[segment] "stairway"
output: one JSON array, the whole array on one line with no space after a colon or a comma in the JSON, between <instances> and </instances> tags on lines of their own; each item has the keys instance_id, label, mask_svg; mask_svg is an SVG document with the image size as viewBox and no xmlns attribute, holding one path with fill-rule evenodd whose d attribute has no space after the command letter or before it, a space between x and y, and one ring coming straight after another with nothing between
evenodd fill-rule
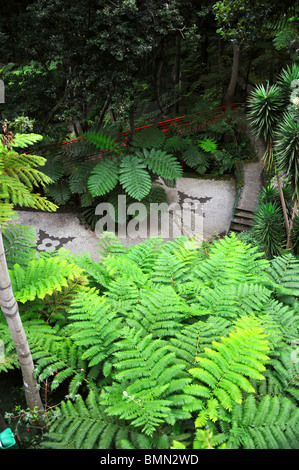
<instances>
[{"instance_id":1,"label":"stairway","mask_svg":"<svg viewBox=\"0 0 299 470\"><path fill-rule=\"evenodd\" d=\"M253 149L257 156L257 161L247 162L243 163L244 178L243 187L237 205L229 230L237 233L243 231L249 231L254 224L253 219L253 215L258 204L259 195L262 185L261 177L264 165L263 158L265 151L265 145L262 138L254 138L250 132L249 127L245 120L244 125L244 129L250 139Z\"/></svg>"},{"instance_id":2,"label":"stairway","mask_svg":"<svg viewBox=\"0 0 299 470\"><path fill-rule=\"evenodd\" d=\"M234 217L231 223L230 230L230 231L237 232L246 231L250 230L253 225L253 213L252 211L237 207Z\"/></svg>"}]
</instances>

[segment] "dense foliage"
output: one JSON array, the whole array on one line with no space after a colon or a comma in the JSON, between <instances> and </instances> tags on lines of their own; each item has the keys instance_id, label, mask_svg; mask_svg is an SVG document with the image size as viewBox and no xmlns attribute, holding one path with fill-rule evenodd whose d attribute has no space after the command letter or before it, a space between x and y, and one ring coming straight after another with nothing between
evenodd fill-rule
<instances>
[{"instance_id":1,"label":"dense foliage","mask_svg":"<svg viewBox=\"0 0 299 470\"><path fill-rule=\"evenodd\" d=\"M248 1L174 0L169 1L105 0L13 0L0 18L0 86L5 85L5 103L1 103L0 184L0 242L3 234L5 252L1 254L1 294L0 337L5 346L5 358L0 363L0 380L23 366L19 353L26 340L34 378L31 391L43 394L45 409L22 410L22 417L35 427L37 414L45 411L46 425L32 447L73 449L299 449L299 365L298 346L299 324L298 105L298 7L290 1L266 0L262 3ZM148 208L151 202L167 202L165 186L174 187L185 170L201 175L230 175L243 159L252 156L243 125L247 116L254 136L264 138L267 183L260 193L252 230L237 237L234 233L211 243L198 244L183 237L165 243L157 237L127 248L110 232L100 242L98 263L87 254L73 255L64 250L37 253L34 229L9 222L14 206L53 211L59 206L80 206L82 217L93 229L98 219L95 209L99 202L110 202L118 213L118 195L125 195L127 205L139 200ZM11 301L20 320L15 330L23 335L21 343L16 342L8 321ZM164 133L156 127L158 122L180 115L192 117L191 122L182 120ZM231 111L232 102L248 102L247 115ZM147 126L139 133L133 131L137 126ZM225 103L225 113L218 110ZM1 295L9 288L8 297Z\"/></svg>"},{"instance_id":2,"label":"dense foliage","mask_svg":"<svg viewBox=\"0 0 299 470\"><path fill-rule=\"evenodd\" d=\"M40 253L37 259L31 242L27 243L23 227L12 227L5 230L6 250L12 282L35 363L35 374L41 384L47 379L48 395L61 387L66 396L61 404L48 411L49 429L39 445L51 448L96 448L101 449L156 448L206 448L212 441L215 448L298 448L298 362L293 342L299 334L298 298L299 294L298 262L290 255L276 258L271 262L265 260L251 246L239 241L234 235L218 241L205 249L183 238L165 244L154 238L126 249L115 236L107 234L100 244L101 262L92 261L88 255L74 256L63 250L53 253ZM5 339L8 355L1 372L17 365L6 324L1 321L1 337ZM16 261L13 247L17 240L23 248Z\"/></svg>"}]
</instances>

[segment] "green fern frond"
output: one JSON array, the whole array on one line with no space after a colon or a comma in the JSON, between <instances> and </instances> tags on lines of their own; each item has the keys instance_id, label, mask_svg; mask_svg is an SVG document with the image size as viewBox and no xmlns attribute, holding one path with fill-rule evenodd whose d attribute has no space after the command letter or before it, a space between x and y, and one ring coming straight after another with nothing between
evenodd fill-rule
<instances>
[{"instance_id":1,"label":"green fern frond","mask_svg":"<svg viewBox=\"0 0 299 470\"><path fill-rule=\"evenodd\" d=\"M34 300L36 297L41 299L57 290L60 291L63 286L67 286L67 279L73 279L81 274L82 270L73 263L68 263L66 259L53 258L43 259L35 259L29 262L27 266L22 267L16 263L11 271L10 269L10 276L16 300L22 303Z\"/></svg>"},{"instance_id":2,"label":"green fern frond","mask_svg":"<svg viewBox=\"0 0 299 470\"><path fill-rule=\"evenodd\" d=\"M233 403L242 403L244 392L254 394L255 390L248 379L264 380L265 364L270 360L266 353L270 349L263 330L260 326L259 321L253 317L241 317L235 324L235 329L230 332L229 336L223 337L221 342L212 342L212 348L205 348L205 355L197 358L201 368L192 368L189 371L195 381L184 390L194 396L206 398L206 402L199 400L191 406L197 405L201 410L195 422L196 427L203 427L209 419L212 421L217 421L219 416L219 406L231 412Z\"/></svg>"},{"instance_id":3,"label":"green fern frond","mask_svg":"<svg viewBox=\"0 0 299 470\"><path fill-rule=\"evenodd\" d=\"M100 239L98 243L99 249L98 251L101 259L110 256L126 253L127 249L117 236L112 232L104 232Z\"/></svg>"},{"instance_id":4,"label":"green fern frond","mask_svg":"<svg viewBox=\"0 0 299 470\"><path fill-rule=\"evenodd\" d=\"M9 224L2 231L6 261L9 269L12 269L14 264L17 263L22 266L27 266L28 263L34 258L36 253L37 239L36 231L34 227L28 227L24 225L16 224L15 225Z\"/></svg>"},{"instance_id":5,"label":"green fern frond","mask_svg":"<svg viewBox=\"0 0 299 470\"><path fill-rule=\"evenodd\" d=\"M46 160L42 157L35 155L28 154L24 154L20 155L14 151L4 152L3 158L3 162L5 166L5 173L9 176L18 180L24 183L27 188L32 188L40 185L44 186L49 184L52 182L51 178L43 173L36 169L36 167L43 166Z\"/></svg>"},{"instance_id":6,"label":"green fern frond","mask_svg":"<svg viewBox=\"0 0 299 470\"><path fill-rule=\"evenodd\" d=\"M158 149L153 148L150 150L144 149L142 153L137 151L136 155L142 160L142 158L144 162L151 171L156 174L164 178L172 180L182 178L182 168L179 162L173 155L169 154L165 151Z\"/></svg>"},{"instance_id":7,"label":"green fern frond","mask_svg":"<svg viewBox=\"0 0 299 470\"><path fill-rule=\"evenodd\" d=\"M58 181L65 173L65 169L62 163L63 161L60 155L49 155L43 167L43 170L44 174L48 175L52 180L54 182Z\"/></svg>"},{"instance_id":8,"label":"green fern frond","mask_svg":"<svg viewBox=\"0 0 299 470\"><path fill-rule=\"evenodd\" d=\"M68 329L72 339L77 345L83 348L82 358L89 361L89 367L97 366L106 361L103 366L103 370L109 370L109 365L111 362L111 355L115 349L114 343L119 339L121 333L121 329L124 324L123 319L118 313L118 309L110 302L98 296L97 292L93 289L89 289L85 292L81 292L72 304L70 311L70 317L71 323Z\"/></svg>"},{"instance_id":9,"label":"green fern frond","mask_svg":"<svg viewBox=\"0 0 299 470\"><path fill-rule=\"evenodd\" d=\"M55 203L64 205L64 204L68 202L71 197L71 192L69 182L68 180L62 178L58 181L52 184L49 184L46 189L45 194L49 197L53 199Z\"/></svg>"},{"instance_id":10,"label":"green fern frond","mask_svg":"<svg viewBox=\"0 0 299 470\"><path fill-rule=\"evenodd\" d=\"M181 406L182 402L188 402L188 396L184 394L182 390L190 381L184 371L184 366L176 363L174 353L169 353L166 342L156 339L152 340L152 335L142 336L141 332L137 332L133 329L126 329L123 333L123 339L118 342L118 350L114 355L116 359L114 366L116 372L114 384L110 387L106 387L101 395L102 403L106 406L106 410L109 415L116 416L129 421L132 425L138 427L147 435L151 435L158 426L165 422L174 424L176 417L185 418L190 417L189 413L184 411Z\"/></svg>"},{"instance_id":11,"label":"green fern frond","mask_svg":"<svg viewBox=\"0 0 299 470\"><path fill-rule=\"evenodd\" d=\"M186 164L190 167L195 169L198 173L203 174L205 173L209 166L210 162L210 156L206 153L197 149L195 146L190 144L183 152L182 154L182 158Z\"/></svg>"},{"instance_id":12,"label":"green fern frond","mask_svg":"<svg viewBox=\"0 0 299 470\"><path fill-rule=\"evenodd\" d=\"M51 390L56 390L63 382L68 382L68 387L69 393L76 393L83 382L89 382L86 378L87 372L87 364L82 357L82 351L74 344L72 340L65 335L53 334L52 328L40 322L34 322L25 323L26 331L31 351L35 366L34 373L39 382L43 382L48 378Z\"/></svg>"},{"instance_id":13,"label":"green fern frond","mask_svg":"<svg viewBox=\"0 0 299 470\"><path fill-rule=\"evenodd\" d=\"M283 395L289 398L295 398L295 404L298 399L299 393L299 366L297 345L295 342L294 347L284 345L281 349L271 354L271 360L266 372L266 383L268 388L266 390L267 394L271 390L272 393ZM258 390L260 394L264 392L263 388L260 386Z\"/></svg>"},{"instance_id":14,"label":"green fern frond","mask_svg":"<svg viewBox=\"0 0 299 470\"><path fill-rule=\"evenodd\" d=\"M149 437L142 434L132 426L128 426L128 423L107 415L98 395L92 389L84 402L83 397L79 395L62 403L58 410L55 410L51 419L50 431L45 436L42 443L42 448L59 449L104 449L115 448L121 450L128 449L159 449L168 448L169 441L168 437L157 432Z\"/></svg>"},{"instance_id":15,"label":"green fern frond","mask_svg":"<svg viewBox=\"0 0 299 470\"><path fill-rule=\"evenodd\" d=\"M0 197L0 223L1 227L5 227L8 223L10 221L16 218L17 218L17 216L15 212L13 210L13 204L11 204L4 202L1 201L1 195Z\"/></svg>"},{"instance_id":16,"label":"green fern frond","mask_svg":"<svg viewBox=\"0 0 299 470\"><path fill-rule=\"evenodd\" d=\"M93 144L96 149L114 151L112 152L117 152L117 147L118 145L114 138L111 136L99 131L93 131L91 130L82 135L87 139L87 141Z\"/></svg>"},{"instance_id":17,"label":"green fern frond","mask_svg":"<svg viewBox=\"0 0 299 470\"><path fill-rule=\"evenodd\" d=\"M34 144L35 143L42 140L43 136L35 133L23 134L16 133L14 136L14 142L11 142L10 145L11 147L24 148ZM0 150L4 147L2 143L0 141Z\"/></svg>"},{"instance_id":18,"label":"green fern frond","mask_svg":"<svg viewBox=\"0 0 299 470\"><path fill-rule=\"evenodd\" d=\"M176 331L175 336L170 339L171 350L174 350L176 354L182 361L186 362L186 366L189 368L196 364L196 358L203 354L205 348L210 346L213 341L219 341L223 336L227 336L231 325L229 321L221 318L211 316L205 321L197 321L193 324L184 326L180 331Z\"/></svg>"},{"instance_id":19,"label":"green fern frond","mask_svg":"<svg viewBox=\"0 0 299 470\"><path fill-rule=\"evenodd\" d=\"M116 185L118 181L119 177L119 165L114 159L110 160L107 159L97 164L92 170L88 179L87 185L88 189L93 197L97 196L101 196L112 190Z\"/></svg>"},{"instance_id":20,"label":"green fern frond","mask_svg":"<svg viewBox=\"0 0 299 470\"><path fill-rule=\"evenodd\" d=\"M263 279L266 279L265 270L269 265L268 261L264 259L260 259L260 255L256 248L241 242L233 232L229 237L225 237L212 244L208 258L202 261L198 267L194 269L192 275L196 278L201 279L212 287L217 286L218 282L221 278L221 285L228 285L246 283L261 284Z\"/></svg>"},{"instance_id":21,"label":"green fern frond","mask_svg":"<svg viewBox=\"0 0 299 470\"><path fill-rule=\"evenodd\" d=\"M299 262L292 254L288 254L283 256L274 258L271 262L269 269L267 270L267 274L273 283L278 292L278 293L287 294L295 296L299 296Z\"/></svg>"},{"instance_id":22,"label":"green fern frond","mask_svg":"<svg viewBox=\"0 0 299 470\"><path fill-rule=\"evenodd\" d=\"M87 191L87 184L90 172L94 166L93 162L89 161L84 162L80 162L73 168L71 173L69 177L69 186L72 193L75 194L75 193L82 194Z\"/></svg>"},{"instance_id":23,"label":"green fern frond","mask_svg":"<svg viewBox=\"0 0 299 470\"><path fill-rule=\"evenodd\" d=\"M137 330L144 331L144 334L152 334L154 338L168 338L176 335L181 329L183 320L190 316L190 309L187 303L176 293L172 287L168 286L161 288L156 288L142 289L139 301L131 315L132 319L127 322Z\"/></svg>"},{"instance_id":24,"label":"green fern frond","mask_svg":"<svg viewBox=\"0 0 299 470\"><path fill-rule=\"evenodd\" d=\"M154 127L148 127L134 134L131 141L131 146L144 149L158 148L162 147L162 146L165 141L165 137L164 133L160 130Z\"/></svg>"},{"instance_id":25,"label":"green fern frond","mask_svg":"<svg viewBox=\"0 0 299 470\"><path fill-rule=\"evenodd\" d=\"M266 395L262 398L261 402L257 402L253 396L249 396L244 404L234 404L232 415L232 427L227 444L228 448L259 449L299 449L299 430L297 425L299 417L299 411L289 399L282 397Z\"/></svg>"},{"instance_id":26,"label":"green fern frond","mask_svg":"<svg viewBox=\"0 0 299 470\"><path fill-rule=\"evenodd\" d=\"M149 174L143 161L135 155L128 155L124 157L120 165L120 175L119 180L121 184L125 190L130 196L139 201L148 195L151 189L152 182Z\"/></svg>"}]
</instances>

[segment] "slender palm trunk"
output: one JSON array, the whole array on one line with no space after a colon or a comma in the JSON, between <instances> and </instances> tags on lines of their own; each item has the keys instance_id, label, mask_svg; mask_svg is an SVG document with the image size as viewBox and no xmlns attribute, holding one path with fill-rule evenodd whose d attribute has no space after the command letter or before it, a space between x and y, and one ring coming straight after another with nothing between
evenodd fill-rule
<instances>
[{"instance_id":1,"label":"slender palm trunk","mask_svg":"<svg viewBox=\"0 0 299 470\"><path fill-rule=\"evenodd\" d=\"M295 216L298 214L298 200L296 196L294 203L291 220L289 228L289 233L287 239L287 247L288 249L292 249L292 231L294 223Z\"/></svg>"},{"instance_id":2,"label":"slender palm trunk","mask_svg":"<svg viewBox=\"0 0 299 470\"><path fill-rule=\"evenodd\" d=\"M280 177L279 173L276 167L274 157L272 140L270 139L269 138L266 145L268 157L268 169L272 167L273 165L275 172L275 174L277 182L280 198L283 214L286 233L287 240L287 244L291 243L290 230L290 225L288 216L287 211L282 185L282 181ZM292 249L292 244L288 247Z\"/></svg>"},{"instance_id":3,"label":"slender palm trunk","mask_svg":"<svg viewBox=\"0 0 299 470\"><path fill-rule=\"evenodd\" d=\"M283 214L286 231L287 239L288 241L290 238L290 226L288 217L287 212L284 195L282 187L282 182L277 170L275 171L280 197Z\"/></svg>"},{"instance_id":4,"label":"slender palm trunk","mask_svg":"<svg viewBox=\"0 0 299 470\"><path fill-rule=\"evenodd\" d=\"M6 319L18 356L22 373L25 392L26 402L29 409L37 411L39 417L38 422L38 426L44 426L44 410L36 381L33 376L34 365L26 335L22 323L17 302L14 296L8 270L4 249L1 227L0 228L0 307Z\"/></svg>"}]
</instances>

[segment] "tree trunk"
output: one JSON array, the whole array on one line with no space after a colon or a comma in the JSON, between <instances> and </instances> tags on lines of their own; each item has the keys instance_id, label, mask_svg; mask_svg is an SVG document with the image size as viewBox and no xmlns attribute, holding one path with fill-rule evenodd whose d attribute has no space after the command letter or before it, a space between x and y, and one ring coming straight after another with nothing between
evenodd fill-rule
<instances>
[{"instance_id":1,"label":"tree trunk","mask_svg":"<svg viewBox=\"0 0 299 470\"><path fill-rule=\"evenodd\" d=\"M230 82L224 98L224 102L227 111L230 111L234 96L238 79L239 70L240 54L240 48L238 44L234 43L233 48L233 61Z\"/></svg>"},{"instance_id":2,"label":"tree trunk","mask_svg":"<svg viewBox=\"0 0 299 470\"><path fill-rule=\"evenodd\" d=\"M8 270L4 249L1 227L0 228L0 271L1 275L0 280L0 307L7 321L8 326L17 352L23 378L23 382L25 391L26 402L29 409L37 411L39 418L37 424L41 427L45 425L44 418L44 408L40 396L36 380L34 379L33 374L34 365L27 339L20 316L17 302L14 296Z\"/></svg>"},{"instance_id":3,"label":"tree trunk","mask_svg":"<svg viewBox=\"0 0 299 470\"><path fill-rule=\"evenodd\" d=\"M176 89L176 102L174 106L174 111L176 115L179 111L179 102L180 88L181 64L180 65L181 59L181 36L177 34L176 39L176 47L175 64L173 72L173 83L175 87L179 87L179 89Z\"/></svg>"},{"instance_id":4,"label":"tree trunk","mask_svg":"<svg viewBox=\"0 0 299 470\"><path fill-rule=\"evenodd\" d=\"M167 115L168 111L164 105L162 101L161 93L162 95L161 88L161 75L164 63L164 59L161 59L159 62L157 69L156 76L156 98L158 106L162 114L163 115Z\"/></svg>"},{"instance_id":5,"label":"tree trunk","mask_svg":"<svg viewBox=\"0 0 299 470\"><path fill-rule=\"evenodd\" d=\"M278 187L280 196L281 204L283 212L284 221L286 230L287 239L287 243L291 243L290 236L290 226L288 217L287 212L286 203L285 205L285 200L282 187L282 183L279 175L277 170L275 170ZM288 247L291 248L291 247L292 246Z\"/></svg>"},{"instance_id":6,"label":"tree trunk","mask_svg":"<svg viewBox=\"0 0 299 470\"><path fill-rule=\"evenodd\" d=\"M292 213L291 222L289 227L289 231L287 239L287 249L292 249L293 245L292 244L292 239L291 239L295 216L298 214L298 200L296 197L295 199Z\"/></svg>"},{"instance_id":7,"label":"tree trunk","mask_svg":"<svg viewBox=\"0 0 299 470\"><path fill-rule=\"evenodd\" d=\"M102 109L101 112L99 120L99 125L101 126L104 120L106 113L107 112L110 105L111 100L111 96L112 95L108 94L106 100Z\"/></svg>"}]
</instances>

